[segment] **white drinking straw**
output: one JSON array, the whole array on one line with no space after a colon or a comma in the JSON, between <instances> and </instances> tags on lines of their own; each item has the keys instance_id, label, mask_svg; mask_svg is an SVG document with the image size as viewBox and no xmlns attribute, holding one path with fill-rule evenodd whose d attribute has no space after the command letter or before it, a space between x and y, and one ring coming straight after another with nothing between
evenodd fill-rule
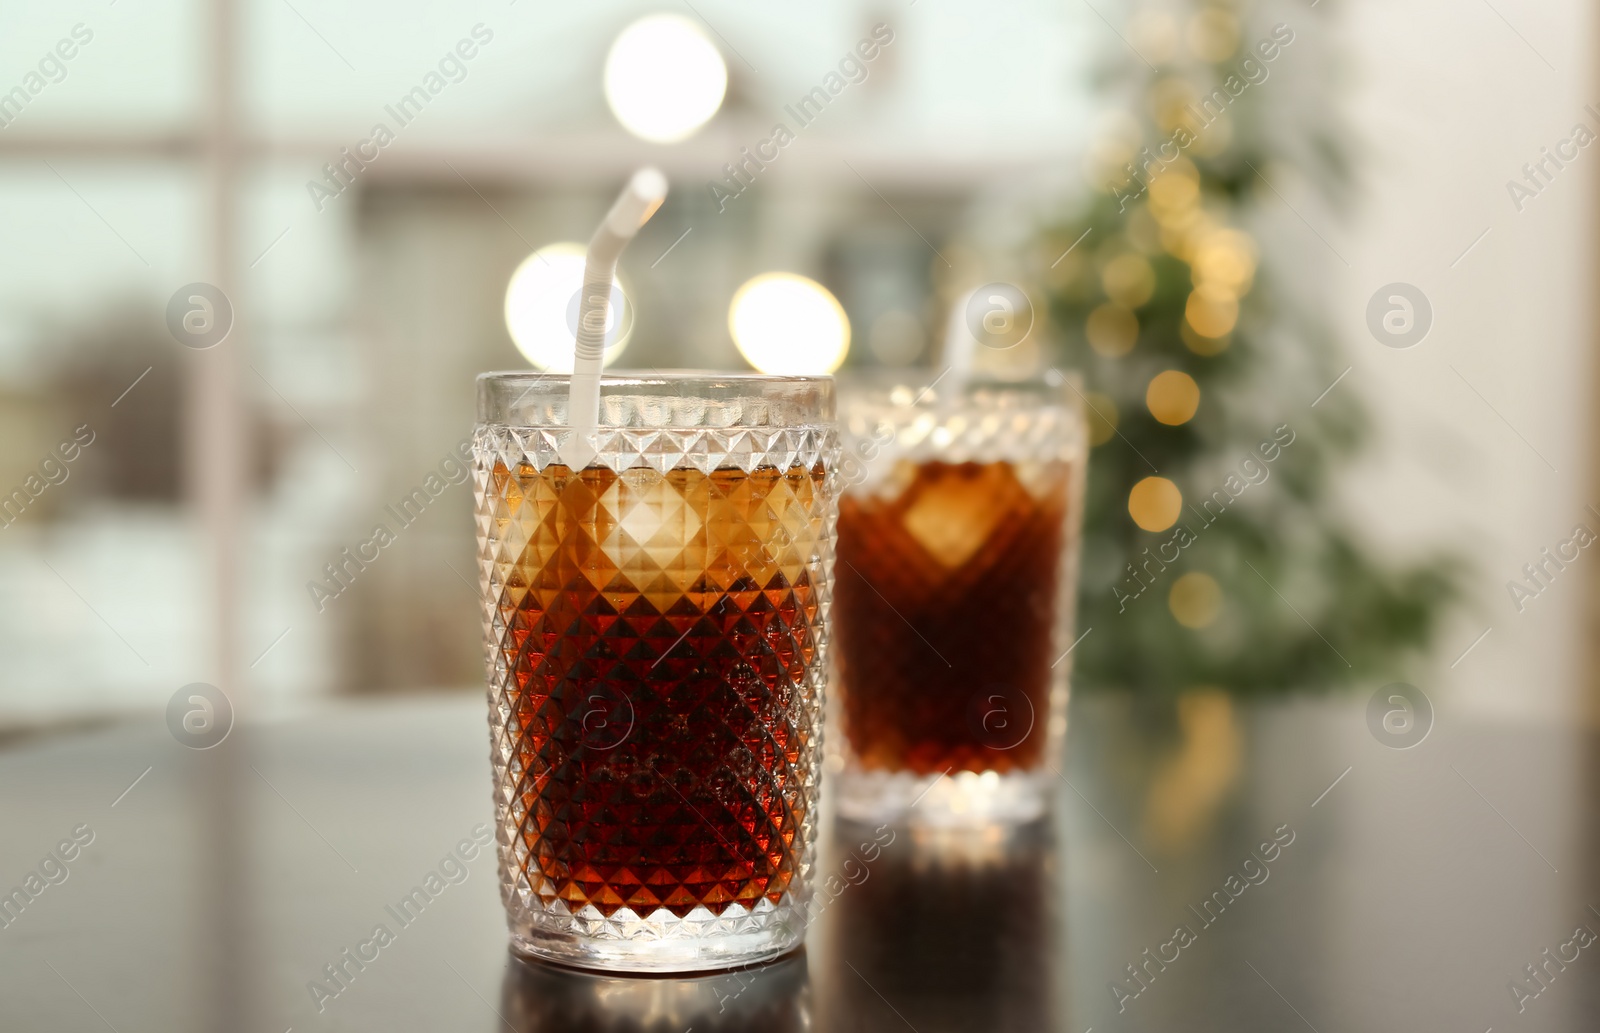
<instances>
[{"instance_id":1,"label":"white drinking straw","mask_svg":"<svg viewBox=\"0 0 1600 1033\"><path fill-rule=\"evenodd\" d=\"M948 410L962 397L972 376L975 354L978 342L967 322L967 313L976 290L962 293L951 309L947 321L942 353L945 370L938 382L943 389L939 408Z\"/></svg>"},{"instance_id":2,"label":"white drinking straw","mask_svg":"<svg viewBox=\"0 0 1600 1033\"><path fill-rule=\"evenodd\" d=\"M668 187L666 178L657 168L645 167L632 176L590 240L587 251L575 345L575 364L569 387L568 420L575 434L562 455L573 471L585 468L596 454L594 438L599 424L600 382L605 345L607 315L617 265L623 250L664 201Z\"/></svg>"}]
</instances>

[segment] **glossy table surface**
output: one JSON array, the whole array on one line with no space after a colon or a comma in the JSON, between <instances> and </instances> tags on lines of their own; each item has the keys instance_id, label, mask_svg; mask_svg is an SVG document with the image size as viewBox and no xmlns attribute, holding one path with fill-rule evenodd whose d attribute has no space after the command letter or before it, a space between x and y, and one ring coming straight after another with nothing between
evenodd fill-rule
<instances>
[{"instance_id":1,"label":"glossy table surface","mask_svg":"<svg viewBox=\"0 0 1600 1033\"><path fill-rule=\"evenodd\" d=\"M0 1029L8 1031L629 1030L1014 1031L1315 1030L1563 1031L1600 1029L1600 893L1599 753L1587 731L1460 723L1442 706L1430 735L1411 750L1391 749L1369 730L1361 699L1247 705L1204 696L1176 708L1137 707L1120 698L1076 699L1053 815L1015 831L932 836L903 830L866 866L850 859L873 831L828 820L817 874L833 888L803 952L759 969L688 979L616 979L521 963L508 957L491 853L445 865L490 813L482 699L462 696L334 705L288 720L243 725L212 751L183 748L158 720L22 739L0 744L0 890L31 888L0 933ZM339 987L324 974L383 924L393 940ZM390 908L433 872L447 875L425 910L402 927Z\"/></svg>"}]
</instances>

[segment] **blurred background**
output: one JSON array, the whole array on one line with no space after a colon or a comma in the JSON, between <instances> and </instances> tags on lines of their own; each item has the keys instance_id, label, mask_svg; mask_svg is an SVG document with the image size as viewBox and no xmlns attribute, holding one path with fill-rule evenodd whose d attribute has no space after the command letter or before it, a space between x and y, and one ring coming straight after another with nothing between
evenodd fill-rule
<instances>
[{"instance_id":1,"label":"blurred background","mask_svg":"<svg viewBox=\"0 0 1600 1033\"><path fill-rule=\"evenodd\" d=\"M180 685L224 685L241 711L277 715L329 696L482 689L469 492L454 464L473 423L473 375L562 355L563 245L584 241L625 177L643 162L667 171L673 192L622 262L631 323L615 368L812 369L918 365L936 373L949 310L980 284L1015 282L1030 296L1035 328L1023 345L984 358L998 376L1083 369L1096 425L1084 583L1081 689L1272 693L1415 680L1443 711L1508 721L1577 721L1591 713L1591 559L1546 562L1582 525L1600 532L1592 484L1594 173L1593 9L1571 0L1533 7L1355 2L820 3L792 10L765 4L249 3L9 4L0 41L0 668L0 729L158 711ZM1297 435L1273 470L1126 615L1132 563L1170 537L1255 446L1285 424ZM784 348L784 323L818 319L814 349ZM789 294L739 290L769 272L805 277ZM395 533L374 561L346 564L381 524ZM736 343L729 324L737 295L752 328Z\"/></svg>"}]
</instances>

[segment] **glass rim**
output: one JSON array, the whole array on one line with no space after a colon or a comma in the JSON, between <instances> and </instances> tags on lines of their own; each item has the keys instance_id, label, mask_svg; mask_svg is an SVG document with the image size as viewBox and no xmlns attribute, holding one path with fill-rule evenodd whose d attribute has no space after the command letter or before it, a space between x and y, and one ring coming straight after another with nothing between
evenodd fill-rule
<instances>
[{"instance_id":1,"label":"glass rim","mask_svg":"<svg viewBox=\"0 0 1600 1033\"><path fill-rule=\"evenodd\" d=\"M949 367L908 367L864 366L841 370L833 376L841 389L870 389L898 386L920 388L939 384L948 388L952 384L945 380ZM1064 367L1057 365L1020 377L989 373L971 373L961 386L966 390L1000 390L1011 389L1019 391L1056 390L1069 384L1081 386L1084 378L1082 370L1076 367ZM1049 376L1053 373L1060 377L1059 383L1052 383Z\"/></svg>"},{"instance_id":2,"label":"glass rim","mask_svg":"<svg viewBox=\"0 0 1600 1033\"><path fill-rule=\"evenodd\" d=\"M780 430L832 426L836 416L836 381L829 375L774 375L752 372L651 369L602 375L599 387L600 410L597 431ZM570 374L533 371L489 372L476 377L478 425L521 427L552 431L569 431Z\"/></svg>"},{"instance_id":3,"label":"glass rim","mask_svg":"<svg viewBox=\"0 0 1600 1033\"><path fill-rule=\"evenodd\" d=\"M836 379L832 374L768 374L757 371L729 371L686 369L660 370L635 370L605 371L600 378L602 386L643 386L687 383L729 381L749 383L809 385ZM510 383L522 381L570 383L571 373L530 370L500 370L479 373L475 379L477 383Z\"/></svg>"},{"instance_id":4,"label":"glass rim","mask_svg":"<svg viewBox=\"0 0 1600 1033\"><path fill-rule=\"evenodd\" d=\"M847 413L865 406L879 406L890 409L917 412L968 408L1013 407L1017 406L1077 410L1086 406L1084 379L1080 369L1051 367L1024 378L983 375L973 376L957 385L936 368L907 368L877 368L839 376L835 383L842 411Z\"/></svg>"}]
</instances>

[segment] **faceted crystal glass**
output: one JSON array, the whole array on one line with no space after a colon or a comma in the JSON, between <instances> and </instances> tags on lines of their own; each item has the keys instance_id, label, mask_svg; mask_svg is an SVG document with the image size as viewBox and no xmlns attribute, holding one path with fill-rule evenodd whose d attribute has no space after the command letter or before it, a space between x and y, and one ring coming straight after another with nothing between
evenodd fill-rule
<instances>
[{"instance_id":1,"label":"faceted crystal glass","mask_svg":"<svg viewBox=\"0 0 1600 1033\"><path fill-rule=\"evenodd\" d=\"M827 378L678 374L604 378L597 457L576 471L561 459L574 434L566 422L566 378L491 373L480 378L475 483L500 881L514 948L529 955L597 969L667 972L711 969L773 958L801 942L814 851L822 703L836 512L832 384Z\"/></svg>"},{"instance_id":2,"label":"faceted crystal glass","mask_svg":"<svg viewBox=\"0 0 1600 1033\"><path fill-rule=\"evenodd\" d=\"M1026 822L1044 812L1066 723L1086 434L1076 386L1064 378L1051 383L983 383L960 388L896 379L847 384L841 395L844 491L839 517L835 620L836 708L844 762L836 797L842 815L871 822L901 819L926 826Z\"/></svg>"}]
</instances>

